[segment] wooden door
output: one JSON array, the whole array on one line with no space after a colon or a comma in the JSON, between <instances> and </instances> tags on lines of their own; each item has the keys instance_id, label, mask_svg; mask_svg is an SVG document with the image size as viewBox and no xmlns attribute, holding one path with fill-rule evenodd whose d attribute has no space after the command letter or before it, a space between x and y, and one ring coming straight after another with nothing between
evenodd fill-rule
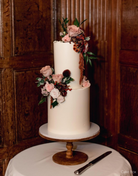
<instances>
[{"instance_id":1,"label":"wooden door","mask_svg":"<svg viewBox=\"0 0 138 176\"><path fill-rule=\"evenodd\" d=\"M52 14L53 1L49 0L45 1L46 0L2 0L0 3L0 68L0 135L0 175L3 176L4 173L9 160L16 154L24 149L37 144L41 143L45 141L39 137L38 131L40 126L47 121L47 114L46 103L38 107L38 103L41 97L40 89L36 85L36 77L38 77L40 68L46 65L53 65L53 50L52 43L53 39L52 24L53 23Z\"/></svg>"},{"instance_id":2,"label":"wooden door","mask_svg":"<svg viewBox=\"0 0 138 176\"><path fill-rule=\"evenodd\" d=\"M133 171L134 175L138 175L138 100L138 46L138 1L132 0L122 0L121 3L121 12L120 25L121 23L120 32L120 44L119 62L120 66L120 121L119 128L120 126L119 135L119 151L120 151L130 160L133 167Z\"/></svg>"}]
</instances>

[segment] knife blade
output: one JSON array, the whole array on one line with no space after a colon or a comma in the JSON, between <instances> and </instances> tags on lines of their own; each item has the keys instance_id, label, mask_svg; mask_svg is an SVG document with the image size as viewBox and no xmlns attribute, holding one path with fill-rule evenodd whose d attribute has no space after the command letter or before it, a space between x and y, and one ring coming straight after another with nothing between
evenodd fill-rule
<instances>
[{"instance_id":1,"label":"knife blade","mask_svg":"<svg viewBox=\"0 0 138 176\"><path fill-rule=\"evenodd\" d=\"M84 166L74 172L76 175L80 175L85 171L96 163L98 162L107 156L112 153L112 151L108 151L106 152L93 160Z\"/></svg>"}]
</instances>

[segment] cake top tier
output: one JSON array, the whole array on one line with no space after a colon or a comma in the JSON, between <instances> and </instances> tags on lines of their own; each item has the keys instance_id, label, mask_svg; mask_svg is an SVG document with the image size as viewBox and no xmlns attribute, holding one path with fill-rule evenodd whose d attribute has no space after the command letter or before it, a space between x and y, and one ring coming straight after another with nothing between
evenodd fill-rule
<instances>
[{"instance_id":1,"label":"cake top tier","mask_svg":"<svg viewBox=\"0 0 138 176\"><path fill-rule=\"evenodd\" d=\"M73 48L74 43L64 43L61 41L54 41L54 64L55 74L57 74L62 73L64 70L68 70L67 69L71 71L71 77L75 80L69 84L72 89L77 89L82 87L80 83L80 71L79 66L80 54L74 51Z\"/></svg>"}]
</instances>

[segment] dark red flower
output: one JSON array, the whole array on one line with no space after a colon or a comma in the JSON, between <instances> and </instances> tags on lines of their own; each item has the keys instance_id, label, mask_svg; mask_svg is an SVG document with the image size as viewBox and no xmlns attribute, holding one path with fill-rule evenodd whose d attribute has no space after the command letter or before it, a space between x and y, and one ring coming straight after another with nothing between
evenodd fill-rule
<instances>
[{"instance_id":1,"label":"dark red flower","mask_svg":"<svg viewBox=\"0 0 138 176\"><path fill-rule=\"evenodd\" d=\"M70 77L71 72L69 72L71 71L67 69L63 71L63 76L66 77Z\"/></svg>"},{"instance_id":2,"label":"dark red flower","mask_svg":"<svg viewBox=\"0 0 138 176\"><path fill-rule=\"evenodd\" d=\"M67 94L67 91L62 91L61 94L64 98Z\"/></svg>"}]
</instances>

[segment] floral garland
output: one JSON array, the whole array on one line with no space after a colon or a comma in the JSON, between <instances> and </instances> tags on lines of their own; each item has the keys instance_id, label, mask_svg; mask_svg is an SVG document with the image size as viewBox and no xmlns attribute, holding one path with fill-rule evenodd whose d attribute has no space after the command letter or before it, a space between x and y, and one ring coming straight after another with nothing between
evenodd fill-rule
<instances>
[{"instance_id":1,"label":"floral garland","mask_svg":"<svg viewBox=\"0 0 138 176\"><path fill-rule=\"evenodd\" d=\"M46 97L51 96L51 109L53 106L53 108L59 104L64 102L67 95L67 91L71 91L72 90L68 84L72 81L74 81L74 79L70 77L71 73L70 70L64 70L62 74L54 74L54 69L49 66L44 66L40 71L41 75L42 73L42 78L39 77L35 79L37 80L37 87L39 87L41 86L41 92L42 96L40 101L39 104L41 104L46 101ZM86 77L84 76L82 81L81 83L83 87L89 87L90 85L90 84Z\"/></svg>"}]
</instances>

